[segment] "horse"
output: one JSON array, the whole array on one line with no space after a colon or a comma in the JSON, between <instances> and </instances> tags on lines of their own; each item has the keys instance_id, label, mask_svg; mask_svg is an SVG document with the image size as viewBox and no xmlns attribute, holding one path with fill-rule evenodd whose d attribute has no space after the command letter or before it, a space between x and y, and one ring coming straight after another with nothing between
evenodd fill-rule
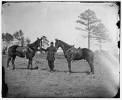
<instances>
[{"instance_id":1,"label":"horse","mask_svg":"<svg viewBox=\"0 0 122 100\"><path fill-rule=\"evenodd\" d=\"M64 53L64 55L67 60L68 65L69 69L69 73L71 73L71 61L77 60L81 60L84 59L88 62L89 66L90 64L91 72L89 73L94 74L94 67L93 63L94 57L94 53L90 50L86 48L80 49L82 48L77 49L72 45L70 45L60 40L56 39L55 40L55 46L57 50L60 46L61 47Z\"/></svg>"},{"instance_id":2,"label":"horse","mask_svg":"<svg viewBox=\"0 0 122 100\"><path fill-rule=\"evenodd\" d=\"M40 47L40 42L42 41L42 37L40 40L38 37L36 41L32 43L27 45L26 47L15 45L14 45L10 47L9 46L8 53L7 68L8 70L9 68L9 62L11 61L12 62L13 70L15 69L15 64L14 63L16 56L23 58L25 58L29 59L28 65L27 68L28 70L30 65L31 65L31 68L29 69L32 69L32 61L34 56L35 56L37 50L38 52L38 47Z\"/></svg>"}]
</instances>

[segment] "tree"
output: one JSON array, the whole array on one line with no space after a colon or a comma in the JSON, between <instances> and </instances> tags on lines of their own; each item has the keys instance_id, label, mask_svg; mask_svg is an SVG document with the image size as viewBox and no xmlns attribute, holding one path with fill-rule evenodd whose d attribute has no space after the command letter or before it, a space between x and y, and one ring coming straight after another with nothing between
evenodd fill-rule
<instances>
[{"instance_id":1,"label":"tree","mask_svg":"<svg viewBox=\"0 0 122 100\"><path fill-rule=\"evenodd\" d=\"M12 40L13 42L13 35L12 35L9 33L4 34L6 33L2 33L2 40L9 44Z\"/></svg>"},{"instance_id":2,"label":"tree","mask_svg":"<svg viewBox=\"0 0 122 100\"><path fill-rule=\"evenodd\" d=\"M22 47L24 44L24 34L22 30L21 30L19 31L18 31L13 34L14 38L18 40L19 44L21 44Z\"/></svg>"},{"instance_id":3,"label":"tree","mask_svg":"<svg viewBox=\"0 0 122 100\"><path fill-rule=\"evenodd\" d=\"M24 35L25 34L21 31L23 30L21 30L16 32L12 35L18 40L22 40L21 39Z\"/></svg>"},{"instance_id":4,"label":"tree","mask_svg":"<svg viewBox=\"0 0 122 100\"><path fill-rule=\"evenodd\" d=\"M42 36L42 44L41 42L42 47L44 47L49 46L49 41L46 36Z\"/></svg>"},{"instance_id":5,"label":"tree","mask_svg":"<svg viewBox=\"0 0 122 100\"><path fill-rule=\"evenodd\" d=\"M24 46L25 42L24 35L21 39L21 46Z\"/></svg>"},{"instance_id":6,"label":"tree","mask_svg":"<svg viewBox=\"0 0 122 100\"><path fill-rule=\"evenodd\" d=\"M5 33L2 33L2 41L5 41Z\"/></svg>"},{"instance_id":7,"label":"tree","mask_svg":"<svg viewBox=\"0 0 122 100\"><path fill-rule=\"evenodd\" d=\"M27 39L25 40L28 46L29 43L30 45L31 40L29 38L25 38Z\"/></svg>"},{"instance_id":8,"label":"tree","mask_svg":"<svg viewBox=\"0 0 122 100\"><path fill-rule=\"evenodd\" d=\"M81 18L75 22L82 24L82 25L86 27L83 29L84 28L80 28L76 27L76 29L88 32L88 35L81 35L85 38L88 37L88 47L90 50L90 40L92 37L92 30L94 29L94 25L101 21L102 20L97 19L95 12L89 9L84 12L80 14L81 15L77 17Z\"/></svg>"},{"instance_id":9,"label":"tree","mask_svg":"<svg viewBox=\"0 0 122 100\"><path fill-rule=\"evenodd\" d=\"M106 29L104 24L102 23L97 24L99 25L94 26L93 33L94 36L92 37L96 39L99 44L98 44L100 47L100 51L101 49L101 44L106 42L110 42L112 40L109 39L109 35L107 33L108 30Z\"/></svg>"},{"instance_id":10,"label":"tree","mask_svg":"<svg viewBox=\"0 0 122 100\"><path fill-rule=\"evenodd\" d=\"M7 51L8 46L10 45L11 41L13 41L13 35L12 35L9 33L4 34L6 33L2 33L2 39L3 43L1 44L3 44L2 49L3 47L3 51Z\"/></svg>"},{"instance_id":11,"label":"tree","mask_svg":"<svg viewBox=\"0 0 122 100\"><path fill-rule=\"evenodd\" d=\"M8 33L6 33L4 37L4 40L8 43L10 43L10 41L13 41L13 35L12 35Z\"/></svg>"}]
</instances>

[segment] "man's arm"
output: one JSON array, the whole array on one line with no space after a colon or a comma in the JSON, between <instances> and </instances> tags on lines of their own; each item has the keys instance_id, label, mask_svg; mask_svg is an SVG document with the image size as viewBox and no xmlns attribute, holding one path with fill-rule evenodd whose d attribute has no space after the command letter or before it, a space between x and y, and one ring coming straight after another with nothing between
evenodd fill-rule
<instances>
[{"instance_id":1,"label":"man's arm","mask_svg":"<svg viewBox=\"0 0 122 100\"><path fill-rule=\"evenodd\" d=\"M57 50L54 46L54 53L58 52L57 51Z\"/></svg>"},{"instance_id":2,"label":"man's arm","mask_svg":"<svg viewBox=\"0 0 122 100\"><path fill-rule=\"evenodd\" d=\"M49 46L47 49L41 48L40 50L46 51L45 52L49 50Z\"/></svg>"}]
</instances>

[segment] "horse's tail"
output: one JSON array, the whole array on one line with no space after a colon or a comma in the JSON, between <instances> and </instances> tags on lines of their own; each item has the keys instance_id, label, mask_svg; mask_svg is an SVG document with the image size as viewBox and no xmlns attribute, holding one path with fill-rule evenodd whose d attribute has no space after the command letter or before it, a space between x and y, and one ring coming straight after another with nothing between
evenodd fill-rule
<instances>
[{"instance_id":1,"label":"horse's tail","mask_svg":"<svg viewBox=\"0 0 122 100\"><path fill-rule=\"evenodd\" d=\"M94 60L92 60L94 63L95 56L93 51L92 50L93 55L92 58Z\"/></svg>"},{"instance_id":2,"label":"horse's tail","mask_svg":"<svg viewBox=\"0 0 122 100\"><path fill-rule=\"evenodd\" d=\"M11 55L11 52L13 54L17 53L16 52L17 47L20 47L18 45L14 45L8 48L8 55Z\"/></svg>"},{"instance_id":3,"label":"horse's tail","mask_svg":"<svg viewBox=\"0 0 122 100\"><path fill-rule=\"evenodd\" d=\"M94 53L92 50L88 49L89 50L92 63L94 62L94 56L95 58Z\"/></svg>"}]
</instances>

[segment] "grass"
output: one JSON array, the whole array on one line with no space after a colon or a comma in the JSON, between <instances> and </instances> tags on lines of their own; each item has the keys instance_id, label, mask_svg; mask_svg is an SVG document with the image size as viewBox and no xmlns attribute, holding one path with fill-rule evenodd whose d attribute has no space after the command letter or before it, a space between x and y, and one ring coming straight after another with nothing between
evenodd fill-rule
<instances>
[{"instance_id":1,"label":"grass","mask_svg":"<svg viewBox=\"0 0 122 100\"><path fill-rule=\"evenodd\" d=\"M55 72L51 73L49 70L49 68L48 64L46 60L46 54L36 54L33 60L33 67L39 66L37 67L39 68L32 70L25 69L27 68L28 61L27 61L23 58L21 58L17 57L15 61L16 69L17 70L12 70L12 66L10 63L10 70L7 70L6 67L7 56L5 54L2 58L2 65L4 66L5 70L5 77L6 83L10 85L8 85L9 89L8 93L8 97L82 97L86 98L91 97L97 98L95 97L112 97L116 95L117 91L116 87L118 86L118 71L116 70L118 66L110 65L112 60L110 60L103 55L99 54L95 54L94 66L95 72L95 77L94 79L87 73L90 72L90 67L86 61L81 61L73 62L71 67L73 72L74 73L69 74L67 73L68 71L68 67L67 62L63 55L60 55L56 54L55 57L56 58L55 63Z\"/></svg>"}]
</instances>

